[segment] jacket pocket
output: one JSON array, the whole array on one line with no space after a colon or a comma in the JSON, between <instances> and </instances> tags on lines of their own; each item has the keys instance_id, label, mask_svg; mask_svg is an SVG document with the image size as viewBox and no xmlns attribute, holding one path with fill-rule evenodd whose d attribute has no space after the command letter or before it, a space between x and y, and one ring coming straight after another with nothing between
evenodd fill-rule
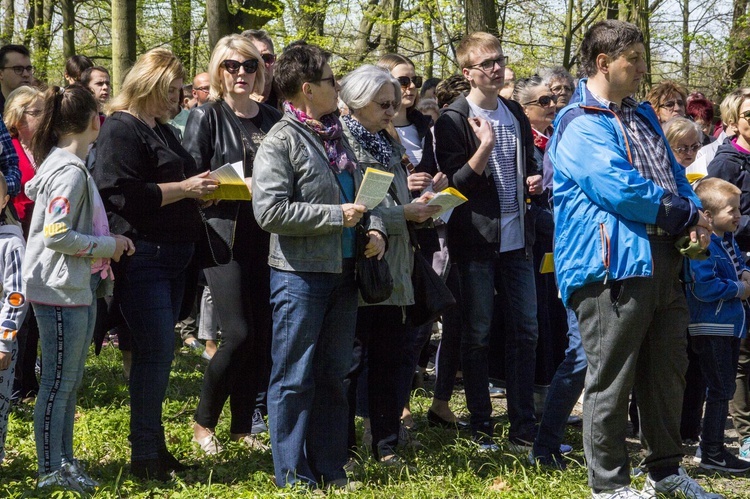
<instances>
[{"instance_id":1,"label":"jacket pocket","mask_svg":"<svg viewBox=\"0 0 750 499\"><path fill-rule=\"evenodd\" d=\"M602 221L599 225L599 229L601 249L601 257L605 272L604 284L606 284L610 271L610 261L611 249L610 238L605 224Z\"/></svg>"}]
</instances>

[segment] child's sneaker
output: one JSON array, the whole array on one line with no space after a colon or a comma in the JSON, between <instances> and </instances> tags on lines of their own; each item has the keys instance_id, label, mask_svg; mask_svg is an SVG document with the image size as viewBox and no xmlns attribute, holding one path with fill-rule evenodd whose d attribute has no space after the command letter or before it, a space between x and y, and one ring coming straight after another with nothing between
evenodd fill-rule
<instances>
[{"instance_id":1,"label":"child's sneaker","mask_svg":"<svg viewBox=\"0 0 750 499\"><path fill-rule=\"evenodd\" d=\"M732 454L724 448L716 454L710 454L707 452L702 455L701 459L700 468L732 473L743 473L750 470L750 461L745 461L738 458Z\"/></svg>"},{"instance_id":2,"label":"child's sneaker","mask_svg":"<svg viewBox=\"0 0 750 499\"><path fill-rule=\"evenodd\" d=\"M750 437L745 437L742 441L738 458L746 461L750 461Z\"/></svg>"}]
</instances>

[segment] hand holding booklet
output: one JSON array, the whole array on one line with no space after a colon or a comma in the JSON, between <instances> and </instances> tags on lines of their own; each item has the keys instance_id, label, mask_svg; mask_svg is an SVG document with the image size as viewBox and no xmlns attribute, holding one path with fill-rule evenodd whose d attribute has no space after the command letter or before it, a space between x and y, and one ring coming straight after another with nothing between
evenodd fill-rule
<instances>
[{"instance_id":1,"label":"hand holding booklet","mask_svg":"<svg viewBox=\"0 0 750 499\"><path fill-rule=\"evenodd\" d=\"M433 219L441 218L445 214L457 206L467 201L466 197L454 188L448 187L433 196L427 204L429 206L438 206L441 208L439 212L433 216ZM445 223L448 217L445 217Z\"/></svg>"},{"instance_id":2,"label":"hand holding booklet","mask_svg":"<svg viewBox=\"0 0 750 499\"><path fill-rule=\"evenodd\" d=\"M208 177L217 180L219 184L217 189L202 197L203 200L251 200L251 193L245 182L243 165L242 160L231 164L228 163L210 173Z\"/></svg>"},{"instance_id":3,"label":"hand holding booklet","mask_svg":"<svg viewBox=\"0 0 750 499\"><path fill-rule=\"evenodd\" d=\"M393 180L394 174L373 168L367 168L355 200L355 204L361 204L367 207L368 210L372 210L384 199Z\"/></svg>"}]
</instances>

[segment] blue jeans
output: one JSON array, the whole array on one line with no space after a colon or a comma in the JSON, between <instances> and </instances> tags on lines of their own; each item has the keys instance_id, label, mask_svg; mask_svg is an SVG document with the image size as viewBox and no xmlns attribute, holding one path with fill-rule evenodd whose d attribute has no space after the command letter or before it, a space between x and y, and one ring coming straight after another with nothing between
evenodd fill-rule
<instances>
[{"instance_id":1,"label":"blue jeans","mask_svg":"<svg viewBox=\"0 0 750 499\"><path fill-rule=\"evenodd\" d=\"M96 300L88 306L62 307L34 303L33 306L39 328L42 357L42 371L40 389L34 411L34 427L39 473L48 473L60 469L63 462L74 459L73 448L73 432L77 393L82 381L87 354L92 340L96 317ZM98 274L91 276L92 291L96 291L101 279Z\"/></svg>"},{"instance_id":2,"label":"blue jeans","mask_svg":"<svg viewBox=\"0 0 750 499\"><path fill-rule=\"evenodd\" d=\"M692 337L692 346L699 358L700 367L707 387L704 417L700 444L703 454L716 454L724 448L724 429L729 410L729 402L733 398L736 386L735 381L739 356L740 339L728 336L716 336L701 335Z\"/></svg>"},{"instance_id":3,"label":"blue jeans","mask_svg":"<svg viewBox=\"0 0 750 499\"><path fill-rule=\"evenodd\" d=\"M273 310L272 366L267 398L276 483L279 487L299 482L313 486L320 481L328 482L346 477L343 467L347 460L347 424L348 412L346 376L351 366L358 301L358 293L355 281L353 259L345 259L342 273L289 272L271 269L271 303Z\"/></svg>"},{"instance_id":4,"label":"blue jeans","mask_svg":"<svg viewBox=\"0 0 750 499\"><path fill-rule=\"evenodd\" d=\"M558 367L550 384L538 433L534 443L534 456L544 456L548 457L558 452L564 436L565 425L573 409L583 390L587 366L587 361L581 338L577 320L573 309L566 308L568 327L568 344L564 360Z\"/></svg>"},{"instance_id":5,"label":"blue jeans","mask_svg":"<svg viewBox=\"0 0 750 499\"><path fill-rule=\"evenodd\" d=\"M121 311L132 335L132 363L130 385L131 409L130 436L132 461L156 459L166 447L162 422L162 406L166 393L175 348L174 327L178 319L185 285L185 271L192 257L194 245L190 243L159 243L142 240L135 240L136 251L133 256L124 258L121 277L116 283L116 291L119 295Z\"/></svg>"},{"instance_id":6,"label":"blue jeans","mask_svg":"<svg viewBox=\"0 0 750 499\"><path fill-rule=\"evenodd\" d=\"M507 316L511 322L510 327L511 334L506 339L506 357L505 361L508 413L510 424L509 438L521 438L533 440L535 433L535 414L533 396L538 332L536 313L536 295L533 264L531 260L527 259L523 250L500 253L495 260L472 261L459 263L460 284L464 331L461 342L461 357L467 406L471 414L471 425L474 432L492 434L490 419L492 408L489 396L488 356L490 329L492 320L495 289L504 288L509 306Z\"/></svg>"}]
</instances>

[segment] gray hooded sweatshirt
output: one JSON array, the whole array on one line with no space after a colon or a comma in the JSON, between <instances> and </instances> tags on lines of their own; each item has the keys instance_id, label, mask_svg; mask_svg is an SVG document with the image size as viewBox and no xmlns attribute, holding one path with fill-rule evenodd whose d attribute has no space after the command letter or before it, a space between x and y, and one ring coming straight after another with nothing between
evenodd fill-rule
<instances>
[{"instance_id":1,"label":"gray hooded sweatshirt","mask_svg":"<svg viewBox=\"0 0 750 499\"><path fill-rule=\"evenodd\" d=\"M23 266L23 277L26 287L26 294L29 302L57 306L90 306L94 300L91 290L92 263L98 258L110 258L114 253L116 244L113 236L93 236L94 199L97 194L97 187L81 159L69 152L55 147L39 167L35 176L25 186L26 195L35 202ZM105 279L106 286L99 286L98 295L102 296L111 290L111 279Z\"/></svg>"}]
</instances>

